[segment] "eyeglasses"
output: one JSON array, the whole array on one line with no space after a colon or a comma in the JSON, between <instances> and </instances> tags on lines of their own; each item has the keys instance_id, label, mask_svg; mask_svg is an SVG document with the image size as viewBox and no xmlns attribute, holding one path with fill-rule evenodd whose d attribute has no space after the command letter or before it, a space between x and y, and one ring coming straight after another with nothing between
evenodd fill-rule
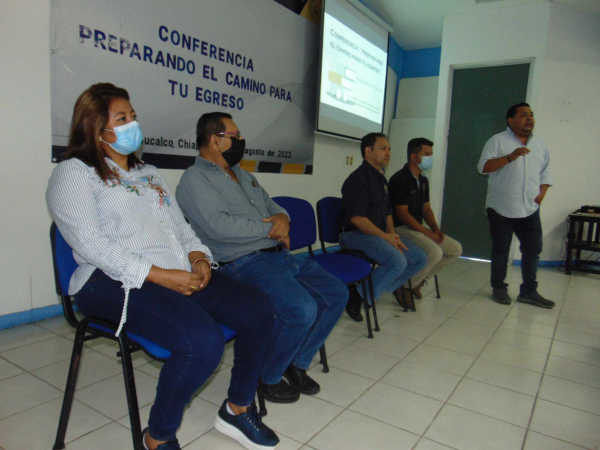
<instances>
[{"instance_id":1,"label":"eyeglasses","mask_svg":"<svg viewBox=\"0 0 600 450\"><path fill-rule=\"evenodd\" d=\"M234 138L238 140L241 138L241 134L240 131L231 131L227 132L218 133L215 135L221 137Z\"/></svg>"}]
</instances>

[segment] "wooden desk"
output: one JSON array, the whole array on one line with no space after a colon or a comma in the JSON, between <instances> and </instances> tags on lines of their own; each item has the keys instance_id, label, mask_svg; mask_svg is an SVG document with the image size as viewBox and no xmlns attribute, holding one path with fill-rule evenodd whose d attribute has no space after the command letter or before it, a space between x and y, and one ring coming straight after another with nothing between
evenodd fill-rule
<instances>
[{"instance_id":1,"label":"wooden desk","mask_svg":"<svg viewBox=\"0 0 600 450\"><path fill-rule=\"evenodd\" d=\"M570 275L573 271L600 274L600 262L593 260L581 261L581 251L586 251L597 252L600 257L600 214L576 212L569 215L569 220L570 224L569 229L567 247L566 265L565 270L566 274ZM574 249L576 254L572 262L572 255Z\"/></svg>"}]
</instances>

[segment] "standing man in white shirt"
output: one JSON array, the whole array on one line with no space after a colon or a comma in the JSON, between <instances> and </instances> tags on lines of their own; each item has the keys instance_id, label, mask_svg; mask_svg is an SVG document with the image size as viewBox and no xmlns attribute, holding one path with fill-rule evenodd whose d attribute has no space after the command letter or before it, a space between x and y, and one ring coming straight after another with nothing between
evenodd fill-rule
<instances>
[{"instance_id":1,"label":"standing man in white shirt","mask_svg":"<svg viewBox=\"0 0 600 450\"><path fill-rule=\"evenodd\" d=\"M520 103L513 106L507 111L506 118L508 126L506 130L491 137L485 145L478 166L479 173L489 175L486 205L492 240L491 284L493 289L493 298L500 304L512 304L507 289L508 285L504 281L506 277L509 252L513 233L517 235L521 245L522 260L521 267L523 281L517 301L549 309L554 307L555 303L542 297L537 291L538 284L536 278L543 237L539 211L540 206L552 181L549 165L549 153L543 141L532 134L535 124L533 111L527 103Z\"/></svg>"}]
</instances>

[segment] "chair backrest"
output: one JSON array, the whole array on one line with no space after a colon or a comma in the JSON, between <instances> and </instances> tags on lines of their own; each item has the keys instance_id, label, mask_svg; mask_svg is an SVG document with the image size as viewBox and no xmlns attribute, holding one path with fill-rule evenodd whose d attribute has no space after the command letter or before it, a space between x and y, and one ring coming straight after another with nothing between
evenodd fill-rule
<instances>
[{"instance_id":1,"label":"chair backrest","mask_svg":"<svg viewBox=\"0 0 600 450\"><path fill-rule=\"evenodd\" d=\"M68 290L71 277L78 265L74 259L72 250L63 237L54 221L51 226L50 233L54 270L56 292L61 298L63 305L63 310L66 318L70 325L77 327L78 321L74 314L70 297L68 295Z\"/></svg>"},{"instance_id":2,"label":"chair backrest","mask_svg":"<svg viewBox=\"0 0 600 450\"><path fill-rule=\"evenodd\" d=\"M319 237L322 249L325 250L325 243L333 244L337 244L339 240L339 219L343 210L342 199L335 197L325 197L317 202L317 212L319 232Z\"/></svg>"},{"instance_id":3,"label":"chair backrest","mask_svg":"<svg viewBox=\"0 0 600 450\"><path fill-rule=\"evenodd\" d=\"M290 216L291 221L290 226L290 242L291 246L290 250L295 250L308 247L310 252L313 252L311 247L316 241L316 225L315 214L312 205L307 201L299 198L280 196L282 197L274 197L271 199L287 211Z\"/></svg>"}]
</instances>

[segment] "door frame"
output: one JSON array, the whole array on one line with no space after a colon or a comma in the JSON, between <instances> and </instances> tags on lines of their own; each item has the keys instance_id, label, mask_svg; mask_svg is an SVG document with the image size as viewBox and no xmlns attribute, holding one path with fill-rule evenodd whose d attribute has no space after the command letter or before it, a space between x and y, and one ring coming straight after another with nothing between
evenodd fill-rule
<instances>
[{"instance_id":1,"label":"door frame","mask_svg":"<svg viewBox=\"0 0 600 450\"><path fill-rule=\"evenodd\" d=\"M535 71L535 57L529 57L531 58L512 59L462 64L450 64L447 85L446 109L444 112L444 128L443 132L444 140L443 167L442 180L440 192L440 204L438 221L440 225L443 225L443 219L442 215L444 203L445 177L447 160L450 114L453 92L452 86L453 86L454 71L462 69L480 68L509 65L526 64L530 65L527 83L526 102L530 102L532 95L533 76ZM512 265L514 260L514 256L517 246L516 239L512 239L509 254L509 264Z\"/></svg>"}]
</instances>

